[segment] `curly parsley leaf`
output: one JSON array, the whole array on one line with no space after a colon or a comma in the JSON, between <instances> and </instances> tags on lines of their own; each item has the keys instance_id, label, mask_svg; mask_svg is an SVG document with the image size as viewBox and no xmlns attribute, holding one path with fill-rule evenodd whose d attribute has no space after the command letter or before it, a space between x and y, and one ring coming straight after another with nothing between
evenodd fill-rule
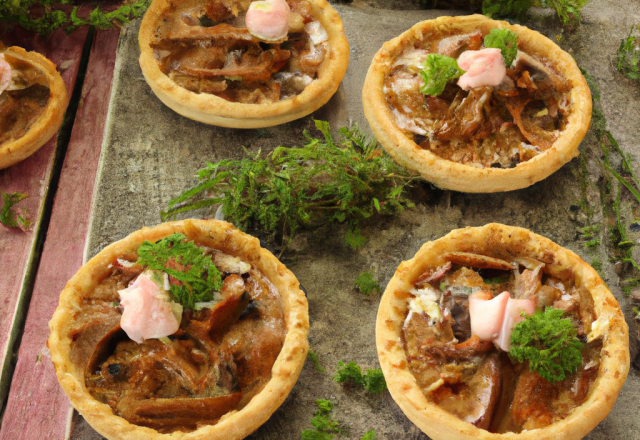
<instances>
[{"instance_id":1,"label":"curly parsley leaf","mask_svg":"<svg viewBox=\"0 0 640 440\"><path fill-rule=\"evenodd\" d=\"M77 16L79 6L74 7L69 14L60 8L61 5L81 4L83 2L72 0L10 0L8 1L0 1L0 22L16 23L28 30L34 31L44 36L49 34L58 28L65 27L67 34L79 27L87 25L95 26L101 29L105 29L124 24L143 15L152 0L140 0L129 2L110 12L103 12L98 6L90 13L88 19Z\"/></svg>"},{"instance_id":2,"label":"curly parsley leaf","mask_svg":"<svg viewBox=\"0 0 640 440\"><path fill-rule=\"evenodd\" d=\"M569 318L562 318L564 313L561 309L548 308L543 312L539 311L530 316L525 317L523 321L515 325L511 337L511 346L509 354L520 362L529 361L530 371L536 371L543 378L552 383L562 380L569 374L574 374L582 363L581 351L585 345L577 338L577 331Z\"/></svg>"},{"instance_id":3,"label":"curly parsley leaf","mask_svg":"<svg viewBox=\"0 0 640 440\"><path fill-rule=\"evenodd\" d=\"M222 286L221 275L213 263L211 257L205 255L203 249L197 246L192 242L188 242L183 234L175 233L153 244L146 240L139 247L137 264L144 265L151 269L163 271L181 283L171 285L170 292L174 300L187 309L196 309L195 302L205 302L213 300L213 293L220 290Z\"/></svg>"},{"instance_id":4,"label":"curly parsley leaf","mask_svg":"<svg viewBox=\"0 0 640 440\"><path fill-rule=\"evenodd\" d=\"M424 83L420 88L421 93L433 96L438 96L443 92L449 80L456 79L463 75L465 71L459 68L456 60L448 56L437 54L428 54L422 65L424 68L419 71Z\"/></svg>"},{"instance_id":5,"label":"curly parsley leaf","mask_svg":"<svg viewBox=\"0 0 640 440\"><path fill-rule=\"evenodd\" d=\"M31 222L26 219L26 210L18 210L14 209L14 205L27 198L29 195L16 192L17 193L1 193L3 198L3 204L2 209L0 212L0 223L8 227L14 228L18 228L25 231L31 226Z\"/></svg>"},{"instance_id":6,"label":"curly parsley leaf","mask_svg":"<svg viewBox=\"0 0 640 440\"><path fill-rule=\"evenodd\" d=\"M640 80L640 35L637 35L636 29L640 33L640 25L632 27L627 38L622 40L618 49L617 56L617 62L616 69L629 78L632 79Z\"/></svg>"},{"instance_id":7,"label":"curly parsley leaf","mask_svg":"<svg viewBox=\"0 0 640 440\"><path fill-rule=\"evenodd\" d=\"M315 413L310 422L314 429L315 430L303 429L301 436L303 440L330 440L334 438L334 434L342 432L338 425L338 423L332 420L329 415L333 409L333 404L331 401L323 399L317 399L316 403L319 409Z\"/></svg>"},{"instance_id":8,"label":"curly parsley leaf","mask_svg":"<svg viewBox=\"0 0 640 440\"><path fill-rule=\"evenodd\" d=\"M387 385L381 369L373 369L367 370L363 373L362 369L354 362L350 362L346 365L343 361L339 361L337 370L333 380L339 383L349 382L356 385L360 386L366 390L375 394L381 393L387 389Z\"/></svg>"},{"instance_id":9,"label":"curly parsley leaf","mask_svg":"<svg viewBox=\"0 0 640 440\"><path fill-rule=\"evenodd\" d=\"M368 295L374 290L381 294L382 288L373 278L373 272L365 271L360 274L357 278L354 283L355 287L364 295Z\"/></svg>"},{"instance_id":10,"label":"curly parsley leaf","mask_svg":"<svg viewBox=\"0 0 640 440\"><path fill-rule=\"evenodd\" d=\"M323 140L315 138L305 131L307 144L298 148L279 147L265 157L259 153L240 160L227 159L208 165L198 172L200 183L169 202L169 210L160 214L164 220L191 210L221 205L224 216L242 230L252 227L268 233L269 242L282 242L282 253L297 232L304 228L315 228L326 224L337 223L349 223L345 244L353 248L361 247L367 240L360 233L358 222L378 213L386 215L398 213L415 205L404 196L404 191L415 177L398 165L386 154L375 140L368 140L357 127L339 129L342 140L333 139L327 122L315 121L316 127L323 135Z\"/></svg>"},{"instance_id":11,"label":"curly parsley leaf","mask_svg":"<svg viewBox=\"0 0 640 440\"><path fill-rule=\"evenodd\" d=\"M492 29L489 34L485 36L484 41L485 48L496 48L500 49L502 55L506 66L510 68L517 55L518 48L517 45L517 34L511 30L504 28L506 29Z\"/></svg>"}]
</instances>

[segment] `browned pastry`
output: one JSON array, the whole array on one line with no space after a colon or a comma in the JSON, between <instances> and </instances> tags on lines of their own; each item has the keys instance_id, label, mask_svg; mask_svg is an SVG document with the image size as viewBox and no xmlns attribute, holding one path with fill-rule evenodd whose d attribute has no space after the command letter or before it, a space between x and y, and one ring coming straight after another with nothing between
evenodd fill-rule
<instances>
[{"instance_id":1,"label":"browned pastry","mask_svg":"<svg viewBox=\"0 0 640 440\"><path fill-rule=\"evenodd\" d=\"M143 20L139 35L141 52L140 64L145 77L154 92L162 102L184 116L209 124L237 128L255 128L272 126L303 117L325 104L337 89L346 71L349 58L349 48L339 16L325 0L286 0L291 11L288 34L283 41L265 41L250 33L245 24L245 16L252 1L242 0L157 0L152 3Z\"/></svg>"},{"instance_id":2,"label":"browned pastry","mask_svg":"<svg viewBox=\"0 0 640 440\"><path fill-rule=\"evenodd\" d=\"M259 246L259 240L241 232L228 223L214 220L184 220L142 229L107 247L80 269L61 293L59 305L50 323L51 334L48 343L59 381L74 406L96 430L109 439L159 439L163 438L208 439L241 439L257 429L282 403L294 385L305 361L308 348L307 336L309 327L307 302L294 275L269 252ZM180 308L181 320L168 337L145 336L141 342L131 329L123 290L131 290L148 271L136 263L138 249L146 239L153 243L179 232L210 256L223 277L222 289L214 295L214 303L197 303L195 309ZM189 269L173 259L170 268L180 271ZM154 308L150 322L161 320ZM179 283L173 278L165 276L165 283ZM124 313L117 303L122 299Z\"/></svg>"},{"instance_id":3,"label":"browned pastry","mask_svg":"<svg viewBox=\"0 0 640 440\"><path fill-rule=\"evenodd\" d=\"M0 55L11 68L11 79L8 88L0 93L0 169L6 168L27 158L45 144L59 130L68 102L68 97L66 87L54 64L39 53L26 51L19 47L5 48L0 42Z\"/></svg>"},{"instance_id":4,"label":"browned pastry","mask_svg":"<svg viewBox=\"0 0 640 440\"><path fill-rule=\"evenodd\" d=\"M611 410L629 372L629 351L628 328L617 302L596 271L572 252L526 229L496 224L481 227L458 229L439 239L425 244L412 259L401 264L385 290L379 308L376 327L376 342L380 363L392 397L411 421L434 440L482 439L487 440L580 439L593 429ZM571 373L547 380L527 362L519 362L486 338L479 323L495 323L490 307L477 314L471 306L473 300L484 304L506 297L508 302L504 313L505 321L510 314L522 319L519 310L511 314L509 304L530 304L537 310L560 309L570 321L583 345L580 365ZM492 329L489 338L496 337Z\"/></svg>"},{"instance_id":5,"label":"browned pastry","mask_svg":"<svg viewBox=\"0 0 640 440\"><path fill-rule=\"evenodd\" d=\"M363 102L365 114L376 137L398 163L421 174L423 178L442 188L468 192L497 192L524 188L547 177L578 154L578 146L589 128L592 103L589 89L584 78L572 57L543 35L525 27L492 20L480 15L459 17L443 17L419 23L398 37L386 43L375 56L367 74L363 91ZM512 66L508 66L505 79L497 86L479 86L466 91L450 80L440 96L423 95L419 90L422 82L419 72L427 54L439 54L457 58L465 51L482 49L485 35L495 28L507 28L517 34L518 54Z\"/></svg>"}]
</instances>

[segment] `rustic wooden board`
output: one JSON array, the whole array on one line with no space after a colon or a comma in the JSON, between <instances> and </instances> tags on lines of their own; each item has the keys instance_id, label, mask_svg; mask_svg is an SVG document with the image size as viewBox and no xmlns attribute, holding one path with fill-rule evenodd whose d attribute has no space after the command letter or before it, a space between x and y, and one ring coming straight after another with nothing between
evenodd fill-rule
<instances>
[{"instance_id":1,"label":"rustic wooden board","mask_svg":"<svg viewBox=\"0 0 640 440\"><path fill-rule=\"evenodd\" d=\"M4 402L10 381L12 367L15 360L13 356L14 345L19 337L25 313L24 307L27 302L37 267L40 232L57 149L57 134L31 157L0 172L0 192L9 193L17 192L26 193L30 196L17 206L28 209L28 218L34 223L27 233L0 226L0 259L2 266L0 273L0 302L3 312L0 316L0 402ZM74 87L87 34L87 29L81 30L67 36L61 28L46 38L16 28L0 34L0 40L8 46L17 45L29 50L35 50L48 58L56 65L62 76L70 95Z\"/></svg>"},{"instance_id":2,"label":"rustic wooden board","mask_svg":"<svg viewBox=\"0 0 640 440\"><path fill-rule=\"evenodd\" d=\"M70 407L67 397L59 386L45 344L49 333L48 322L58 302L59 294L66 283L83 264L84 251L92 204L94 183L99 161L109 101L119 30L96 32L82 91L82 95L60 177L58 189L55 198L30 304L0 433L1 439L64 439ZM61 54L61 42L54 35L49 41L54 44L57 57ZM22 168L14 176L27 175L33 172L30 168ZM12 272L3 270L0 274L0 285L4 285L3 276ZM0 260L4 262L3 253L10 252L0 245ZM84 40L78 43L79 52L74 52L78 61ZM15 181L14 190L37 192L20 188ZM11 263L19 267L26 264L21 260ZM81 36L72 34L69 38L76 40ZM21 237L17 232L13 236Z\"/></svg>"}]
</instances>

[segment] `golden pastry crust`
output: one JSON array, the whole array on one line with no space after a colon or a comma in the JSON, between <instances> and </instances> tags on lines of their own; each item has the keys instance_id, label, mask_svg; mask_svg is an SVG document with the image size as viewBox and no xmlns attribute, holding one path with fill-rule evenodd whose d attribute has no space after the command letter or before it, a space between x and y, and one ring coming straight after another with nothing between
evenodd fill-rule
<instances>
[{"instance_id":1,"label":"golden pastry crust","mask_svg":"<svg viewBox=\"0 0 640 440\"><path fill-rule=\"evenodd\" d=\"M392 397L411 421L434 440L446 439L451 440L473 439L492 440L508 440L580 439L593 429L611 410L628 374L629 367L628 328L618 303L595 270L572 252L526 229L493 223L475 228L458 229L435 241L425 243L412 260L401 263L381 298L376 325L376 342L379 360ZM508 260L518 256L524 256L544 261L552 265L572 267L577 283L585 286L593 296L597 320L589 337L602 338L601 363L593 390L583 405L575 409L567 418L543 428L515 433L494 434L478 428L457 418L437 405L427 400L409 369L401 342L402 326L406 316L411 295L409 291L422 273L446 263L443 255L450 251L470 252Z\"/></svg>"},{"instance_id":2,"label":"golden pastry crust","mask_svg":"<svg viewBox=\"0 0 640 440\"><path fill-rule=\"evenodd\" d=\"M590 125L592 106L591 96L587 83L572 57L547 38L539 33L519 25L510 25L504 21L495 21L480 15L459 17L440 17L436 19L420 22L398 37L385 43L375 56L366 77L362 96L365 115L375 136L397 162L408 168L419 172L423 178L442 188L466 192L493 192L508 191L527 187L547 177L580 153L577 149ZM518 34L518 47L533 57L549 62L570 83L570 113L566 127L551 148L529 160L519 163L515 168L479 168L443 159L429 151L421 148L398 128L383 92L384 81L395 61L405 49L417 42L427 40L431 34L437 35L444 30L461 34L480 30L487 34L492 28L507 28Z\"/></svg>"},{"instance_id":3,"label":"golden pastry crust","mask_svg":"<svg viewBox=\"0 0 640 440\"><path fill-rule=\"evenodd\" d=\"M187 220L166 223L150 228L144 228L107 247L83 266L67 284L60 297L60 303L49 324L51 332L48 344L59 381L74 406L97 431L109 439L187 439L191 440L232 439L244 438L261 426L283 402L293 387L303 366L308 349L307 337L309 326L307 301L294 275L268 251L260 247L259 240L236 229L228 223L214 220ZM70 324L74 321L83 296L94 289L110 272L109 266L116 258L128 256L135 260L137 248L145 239L153 242L179 231L197 244L213 248L246 261L259 271L278 289L282 302L287 331L283 347L271 370L271 379L259 393L240 411L234 410L224 415L217 424L203 426L192 432L174 432L170 434L162 434L150 428L134 425L122 418L114 415L109 405L96 401L89 393L85 385L84 369L74 365L68 357L73 340L69 337Z\"/></svg>"},{"instance_id":4,"label":"golden pastry crust","mask_svg":"<svg viewBox=\"0 0 640 440\"><path fill-rule=\"evenodd\" d=\"M235 128L258 128L279 125L305 116L316 110L326 103L337 90L346 72L350 51L341 20L336 11L324 0L309 0L312 10L312 14L323 26L328 34L330 51L318 72L318 77L312 82L297 96L269 104L248 104L231 102L217 96L204 93L198 94L179 86L160 70L151 45L159 21L165 12L177 0L156 0L151 5L144 16L139 34L139 41L141 52L139 62L146 81L160 100L179 114L194 120L213 125Z\"/></svg>"},{"instance_id":5,"label":"golden pastry crust","mask_svg":"<svg viewBox=\"0 0 640 440\"><path fill-rule=\"evenodd\" d=\"M0 169L6 168L29 157L46 143L60 128L68 103L68 94L64 83L54 64L42 55L36 52L28 52L22 48L13 46L0 50L0 53L5 53L27 62L43 73L46 79L50 94L45 110L33 124L25 135L10 142L0 145Z\"/></svg>"}]
</instances>

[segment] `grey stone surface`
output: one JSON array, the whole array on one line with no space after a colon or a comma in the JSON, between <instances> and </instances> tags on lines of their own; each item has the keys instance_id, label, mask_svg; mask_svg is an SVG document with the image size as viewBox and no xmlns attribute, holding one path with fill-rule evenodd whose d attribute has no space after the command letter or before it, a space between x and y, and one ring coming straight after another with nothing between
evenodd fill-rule
<instances>
[{"instance_id":1,"label":"grey stone surface","mask_svg":"<svg viewBox=\"0 0 640 440\"><path fill-rule=\"evenodd\" d=\"M581 212L573 212L569 207L580 199L579 160L575 160L545 180L521 191L488 195L466 194L436 190L425 183L414 190L417 207L396 218L373 219L363 230L370 240L359 252L342 247L343 228L327 228L302 234L285 262L309 292L310 344L328 372L320 373L308 361L293 391L279 410L250 439L298 439L315 411L315 398L331 399L336 405L332 416L357 439L370 429L376 429L378 439L427 439L403 414L387 392L377 397L332 382L338 360L353 361L366 368L378 368L374 332L379 296L366 297L353 290L353 281L362 270L373 269L383 288L401 261L411 258L424 242L437 238L458 227L482 225L493 221L529 228L580 254L588 263L597 258L603 263L605 280L619 300L631 327L632 363L638 351L630 300L623 297L618 283L625 273L609 261L604 246L588 251L577 230L587 225ZM269 151L278 145L292 146L299 141L303 129L312 127L311 117L269 129L267 138L264 131L215 128L183 118L159 102L147 85L138 66L137 22L125 29L120 42L108 133L99 174L89 247L89 256L140 227L160 223L159 211L165 208L168 201L195 182L194 173L208 161L243 156L242 145L253 151ZM612 132L638 164L640 160L640 85L624 78L612 68L617 46L633 23L640 23L640 9L636 0L593 0L583 11L583 26L576 31L565 30L543 13L527 24L555 40L559 34L562 46L574 54L579 64L593 74L602 91L602 101ZM313 117L330 121L335 129L354 120L367 129L361 106L361 89L370 61L381 44L423 19L449 14L445 11L395 11L338 6L351 46L351 63L337 95ZM637 364L633 364L630 374L613 411L587 438L591 440L640 439L640 418L637 414L640 386ZM587 193L596 210L593 222L605 224L607 220L598 204L597 187L602 172L594 160L601 154L593 134L589 134L580 148L588 166ZM78 439L101 438L79 417L71 438ZM623 206L628 214L631 199L623 199Z\"/></svg>"}]
</instances>

